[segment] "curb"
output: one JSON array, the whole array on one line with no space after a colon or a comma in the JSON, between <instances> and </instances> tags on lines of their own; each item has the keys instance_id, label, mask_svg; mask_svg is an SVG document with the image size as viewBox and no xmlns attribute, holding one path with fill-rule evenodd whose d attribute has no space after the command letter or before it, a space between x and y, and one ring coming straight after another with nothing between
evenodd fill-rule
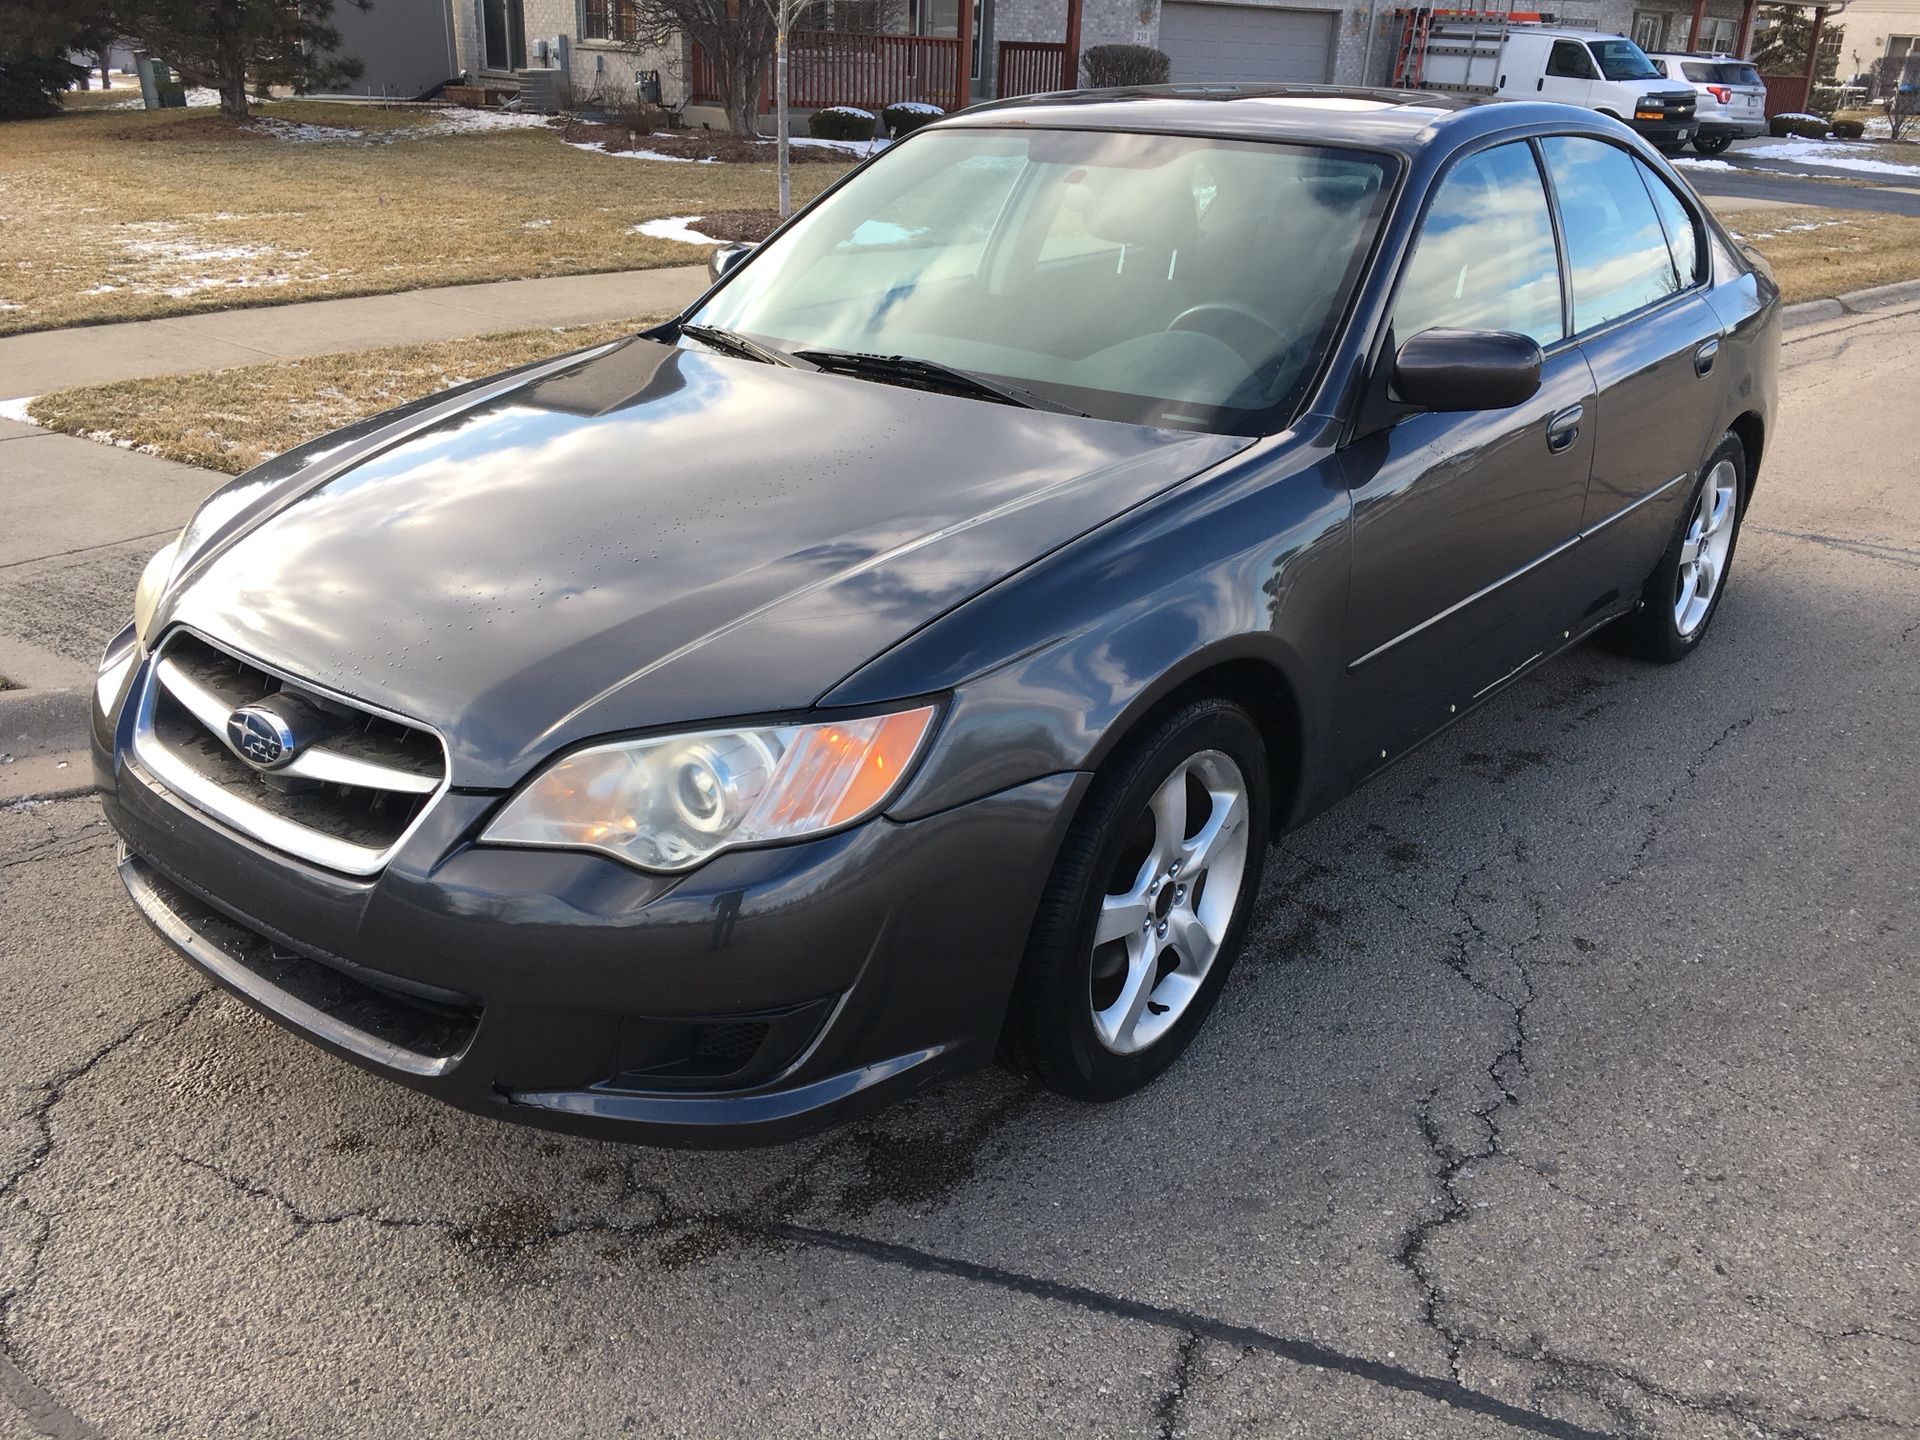
<instances>
[{"instance_id":1,"label":"curb","mask_svg":"<svg viewBox=\"0 0 1920 1440\"><path fill-rule=\"evenodd\" d=\"M1784 307L1782 314L1783 329L1792 330L1813 324L1842 318L1848 315L1869 313L1920 300L1920 280L1909 280L1850 292L1839 297L1813 300Z\"/></svg>"}]
</instances>

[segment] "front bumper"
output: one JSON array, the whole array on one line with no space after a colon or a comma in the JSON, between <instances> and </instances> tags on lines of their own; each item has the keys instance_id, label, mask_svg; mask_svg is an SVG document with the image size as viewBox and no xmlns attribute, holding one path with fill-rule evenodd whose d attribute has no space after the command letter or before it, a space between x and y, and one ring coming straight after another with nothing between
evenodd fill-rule
<instances>
[{"instance_id":1,"label":"front bumper","mask_svg":"<svg viewBox=\"0 0 1920 1440\"><path fill-rule=\"evenodd\" d=\"M666 1145L740 1146L794 1139L991 1058L1039 893L1086 776L1057 774L906 824L883 818L813 842L723 854L686 877L647 876L599 855L476 846L474 838L502 796L448 791L377 876L355 878L316 868L237 834L183 802L133 760L111 696L96 700L93 764L107 816L124 843L121 874L134 901L166 941L227 989L281 1024L348 1060L472 1111L549 1127Z\"/></svg>"},{"instance_id":2,"label":"front bumper","mask_svg":"<svg viewBox=\"0 0 1920 1440\"><path fill-rule=\"evenodd\" d=\"M1656 145L1679 145L1692 138L1696 130L1696 123L1690 118L1683 120L1643 120L1635 118L1627 122L1639 135Z\"/></svg>"}]
</instances>

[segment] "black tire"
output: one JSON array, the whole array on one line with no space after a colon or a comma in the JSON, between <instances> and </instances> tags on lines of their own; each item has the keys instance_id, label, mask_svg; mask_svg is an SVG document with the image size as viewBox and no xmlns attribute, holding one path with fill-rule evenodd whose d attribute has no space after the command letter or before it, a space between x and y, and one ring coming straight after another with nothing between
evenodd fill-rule
<instances>
[{"instance_id":1,"label":"black tire","mask_svg":"<svg viewBox=\"0 0 1920 1440\"><path fill-rule=\"evenodd\" d=\"M1177 703L1124 743L1098 773L1062 846L1039 906L1003 1032L1002 1059L1060 1094L1087 1101L1116 1100L1148 1084L1183 1052L1206 1019L1232 969L1259 886L1270 825L1269 763L1263 734L1244 709L1219 697L1203 696ZM1132 1054L1118 1054L1101 1041L1094 1025L1095 926L1112 877L1130 865L1144 876L1144 859L1133 860L1140 840L1137 827L1157 789L1188 761L1211 751L1226 755L1239 769L1247 794L1245 862L1225 935L1186 1007L1158 1038Z\"/></svg>"},{"instance_id":2,"label":"black tire","mask_svg":"<svg viewBox=\"0 0 1920 1440\"><path fill-rule=\"evenodd\" d=\"M1729 132L1715 135L1696 135L1693 144L1696 151L1703 155L1717 155L1728 149L1732 142L1733 137Z\"/></svg>"},{"instance_id":3,"label":"black tire","mask_svg":"<svg viewBox=\"0 0 1920 1440\"><path fill-rule=\"evenodd\" d=\"M1605 649L1654 663L1676 663L1695 651L1708 630L1725 594L1749 487L1744 447L1735 435L1727 433L1696 477L1665 552L1643 589L1637 608L1600 632L1595 639ZM1690 631L1682 633L1674 611L1684 545L1703 490L1724 461L1732 464L1735 478L1735 498L1727 553L1705 614Z\"/></svg>"}]
</instances>

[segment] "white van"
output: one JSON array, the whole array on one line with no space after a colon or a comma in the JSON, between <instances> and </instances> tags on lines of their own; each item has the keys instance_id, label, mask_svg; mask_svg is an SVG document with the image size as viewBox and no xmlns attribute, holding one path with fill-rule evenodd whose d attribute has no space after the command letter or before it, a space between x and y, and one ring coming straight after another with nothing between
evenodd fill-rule
<instances>
[{"instance_id":1,"label":"white van","mask_svg":"<svg viewBox=\"0 0 1920 1440\"><path fill-rule=\"evenodd\" d=\"M1671 82L1636 43L1623 35L1528 24L1477 27L1464 21L1432 25L1419 82L1426 88L1462 90L1504 98L1545 100L1592 109L1622 120L1662 149L1678 150L1694 135L1697 93L1690 84Z\"/></svg>"}]
</instances>

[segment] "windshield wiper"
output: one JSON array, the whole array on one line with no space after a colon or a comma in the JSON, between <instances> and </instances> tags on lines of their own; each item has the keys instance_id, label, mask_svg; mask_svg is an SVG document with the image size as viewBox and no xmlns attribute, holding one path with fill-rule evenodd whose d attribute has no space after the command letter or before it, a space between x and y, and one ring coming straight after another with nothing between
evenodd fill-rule
<instances>
[{"instance_id":1,"label":"windshield wiper","mask_svg":"<svg viewBox=\"0 0 1920 1440\"><path fill-rule=\"evenodd\" d=\"M824 370L844 373L884 382L900 383L1032 409L1086 417L1086 413L1021 388L1004 384L968 370L903 355L888 356L835 350L809 349L794 352L796 358Z\"/></svg>"},{"instance_id":2,"label":"windshield wiper","mask_svg":"<svg viewBox=\"0 0 1920 1440\"><path fill-rule=\"evenodd\" d=\"M793 357L737 332L718 327L695 323L683 323L678 328L681 335L691 336L713 347L735 355L769 364L801 369Z\"/></svg>"}]
</instances>

